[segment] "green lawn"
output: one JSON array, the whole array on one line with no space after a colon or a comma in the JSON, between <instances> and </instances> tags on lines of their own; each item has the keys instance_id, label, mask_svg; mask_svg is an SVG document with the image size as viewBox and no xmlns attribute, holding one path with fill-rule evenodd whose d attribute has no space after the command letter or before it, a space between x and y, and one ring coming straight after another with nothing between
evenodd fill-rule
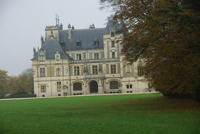
<instances>
[{"instance_id":1,"label":"green lawn","mask_svg":"<svg viewBox=\"0 0 200 134\"><path fill-rule=\"evenodd\" d=\"M195 102L194 100L182 99L170 99L158 94L129 94L125 95L113 95L91 96L72 97L44 98L20 100L0 100L0 134L67 134L71 133L84 134L88 134L92 133L97 134L133 134L137 133L142 134L190 134L200 134L200 103Z\"/></svg>"}]
</instances>

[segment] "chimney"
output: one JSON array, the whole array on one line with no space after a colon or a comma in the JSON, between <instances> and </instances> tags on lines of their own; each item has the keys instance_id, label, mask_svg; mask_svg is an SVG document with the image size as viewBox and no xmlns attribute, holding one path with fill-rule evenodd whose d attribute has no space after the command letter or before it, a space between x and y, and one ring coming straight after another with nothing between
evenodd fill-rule
<instances>
[{"instance_id":1,"label":"chimney","mask_svg":"<svg viewBox=\"0 0 200 134\"><path fill-rule=\"evenodd\" d=\"M42 36L41 37L41 47L42 47L44 40Z\"/></svg>"},{"instance_id":2,"label":"chimney","mask_svg":"<svg viewBox=\"0 0 200 134\"><path fill-rule=\"evenodd\" d=\"M33 48L33 58L35 55L36 50L34 46Z\"/></svg>"},{"instance_id":3,"label":"chimney","mask_svg":"<svg viewBox=\"0 0 200 134\"><path fill-rule=\"evenodd\" d=\"M51 33L50 38L53 39L54 37L52 30Z\"/></svg>"},{"instance_id":4,"label":"chimney","mask_svg":"<svg viewBox=\"0 0 200 134\"><path fill-rule=\"evenodd\" d=\"M95 25L93 24L89 26L90 29L95 28Z\"/></svg>"},{"instance_id":5,"label":"chimney","mask_svg":"<svg viewBox=\"0 0 200 134\"><path fill-rule=\"evenodd\" d=\"M71 26L72 25L68 24L68 39L71 39Z\"/></svg>"}]
</instances>

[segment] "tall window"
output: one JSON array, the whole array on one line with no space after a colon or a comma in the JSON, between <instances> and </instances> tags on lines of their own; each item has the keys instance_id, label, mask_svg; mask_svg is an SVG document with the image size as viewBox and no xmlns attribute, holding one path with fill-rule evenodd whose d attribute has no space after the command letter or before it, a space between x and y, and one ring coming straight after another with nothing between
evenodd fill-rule
<instances>
[{"instance_id":1,"label":"tall window","mask_svg":"<svg viewBox=\"0 0 200 134\"><path fill-rule=\"evenodd\" d=\"M82 90L82 84L80 83L74 83L73 85L73 89L74 91L81 90Z\"/></svg>"},{"instance_id":2,"label":"tall window","mask_svg":"<svg viewBox=\"0 0 200 134\"><path fill-rule=\"evenodd\" d=\"M57 76L60 76L60 68L57 68L56 72Z\"/></svg>"},{"instance_id":3,"label":"tall window","mask_svg":"<svg viewBox=\"0 0 200 134\"><path fill-rule=\"evenodd\" d=\"M99 59L99 53L94 53L94 59Z\"/></svg>"},{"instance_id":4,"label":"tall window","mask_svg":"<svg viewBox=\"0 0 200 134\"><path fill-rule=\"evenodd\" d=\"M112 75L114 73L116 73L116 65L111 65L111 71Z\"/></svg>"},{"instance_id":5,"label":"tall window","mask_svg":"<svg viewBox=\"0 0 200 134\"><path fill-rule=\"evenodd\" d=\"M77 60L81 60L81 54L77 54L76 57L77 55Z\"/></svg>"},{"instance_id":6,"label":"tall window","mask_svg":"<svg viewBox=\"0 0 200 134\"><path fill-rule=\"evenodd\" d=\"M41 86L41 92L46 92L46 86Z\"/></svg>"},{"instance_id":7,"label":"tall window","mask_svg":"<svg viewBox=\"0 0 200 134\"><path fill-rule=\"evenodd\" d=\"M141 64L138 66L138 76L143 76L144 75L143 72L143 68Z\"/></svg>"},{"instance_id":8,"label":"tall window","mask_svg":"<svg viewBox=\"0 0 200 134\"><path fill-rule=\"evenodd\" d=\"M40 77L45 77L45 68L40 68Z\"/></svg>"},{"instance_id":9,"label":"tall window","mask_svg":"<svg viewBox=\"0 0 200 134\"><path fill-rule=\"evenodd\" d=\"M61 92L61 82L57 82L57 92Z\"/></svg>"},{"instance_id":10,"label":"tall window","mask_svg":"<svg viewBox=\"0 0 200 134\"><path fill-rule=\"evenodd\" d=\"M40 62L44 62L44 55L41 55L40 58Z\"/></svg>"},{"instance_id":11,"label":"tall window","mask_svg":"<svg viewBox=\"0 0 200 134\"><path fill-rule=\"evenodd\" d=\"M59 55L56 56L56 61L59 61Z\"/></svg>"},{"instance_id":12,"label":"tall window","mask_svg":"<svg viewBox=\"0 0 200 134\"><path fill-rule=\"evenodd\" d=\"M112 52L112 58L115 58L115 52Z\"/></svg>"},{"instance_id":13,"label":"tall window","mask_svg":"<svg viewBox=\"0 0 200 134\"><path fill-rule=\"evenodd\" d=\"M115 42L114 41L110 42L112 43L112 47L115 47Z\"/></svg>"},{"instance_id":14,"label":"tall window","mask_svg":"<svg viewBox=\"0 0 200 134\"><path fill-rule=\"evenodd\" d=\"M93 74L98 74L97 70L97 66L92 66Z\"/></svg>"},{"instance_id":15,"label":"tall window","mask_svg":"<svg viewBox=\"0 0 200 134\"><path fill-rule=\"evenodd\" d=\"M75 66L74 69L74 75L79 75L80 74L79 71L79 66Z\"/></svg>"},{"instance_id":16,"label":"tall window","mask_svg":"<svg viewBox=\"0 0 200 134\"><path fill-rule=\"evenodd\" d=\"M111 37L114 37L114 32L111 32Z\"/></svg>"},{"instance_id":17,"label":"tall window","mask_svg":"<svg viewBox=\"0 0 200 134\"><path fill-rule=\"evenodd\" d=\"M111 81L110 84L110 89L118 89L118 81Z\"/></svg>"}]
</instances>

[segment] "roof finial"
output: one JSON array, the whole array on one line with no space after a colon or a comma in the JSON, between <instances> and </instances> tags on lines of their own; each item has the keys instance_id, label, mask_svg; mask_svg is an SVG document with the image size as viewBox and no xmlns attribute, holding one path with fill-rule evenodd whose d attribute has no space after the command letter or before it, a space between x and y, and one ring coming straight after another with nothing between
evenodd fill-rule
<instances>
[{"instance_id":1,"label":"roof finial","mask_svg":"<svg viewBox=\"0 0 200 134\"><path fill-rule=\"evenodd\" d=\"M35 47L33 47L33 56L35 56L35 53L36 51Z\"/></svg>"},{"instance_id":2,"label":"roof finial","mask_svg":"<svg viewBox=\"0 0 200 134\"><path fill-rule=\"evenodd\" d=\"M57 50L58 52L58 44L56 48Z\"/></svg>"},{"instance_id":3,"label":"roof finial","mask_svg":"<svg viewBox=\"0 0 200 134\"><path fill-rule=\"evenodd\" d=\"M68 28L71 28L71 26L72 25L68 24Z\"/></svg>"},{"instance_id":4,"label":"roof finial","mask_svg":"<svg viewBox=\"0 0 200 134\"><path fill-rule=\"evenodd\" d=\"M59 24L59 19L60 21L59 17L59 13L58 16L58 26Z\"/></svg>"},{"instance_id":5,"label":"roof finial","mask_svg":"<svg viewBox=\"0 0 200 134\"><path fill-rule=\"evenodd\" d=\"M56 19L55 17L56 21L56 26L57 24L57 19L58 21L57 17L57 13L56 15Z\"/></svg>"}]
</instances>

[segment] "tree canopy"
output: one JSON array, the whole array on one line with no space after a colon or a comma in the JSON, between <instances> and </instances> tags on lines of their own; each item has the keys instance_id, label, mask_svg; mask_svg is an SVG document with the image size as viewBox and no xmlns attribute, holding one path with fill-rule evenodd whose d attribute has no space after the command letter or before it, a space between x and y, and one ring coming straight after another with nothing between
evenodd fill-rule
<instances>
[{"instance_id":1,"label":"tree canopy","mask_svg":"<svg viewBox=\"0 0 200 134\"><path fill-rule=\"evenodd\" d=\"M140 58L144 60L144 70L146 79L151 83L151 86L162 92L165 95L179 95L194 94L198 92L200 87L199 83L200 79L200 17L200 3L196 0L148 0L101 0L101 3L105 5L110 4L111 7L113 7L115 13L113 19L121 23L123 29L124 37L122 43L123 47L122 51L126 56L125 60L127 60L132 63Z\"/></svg>"}]
</instances>

